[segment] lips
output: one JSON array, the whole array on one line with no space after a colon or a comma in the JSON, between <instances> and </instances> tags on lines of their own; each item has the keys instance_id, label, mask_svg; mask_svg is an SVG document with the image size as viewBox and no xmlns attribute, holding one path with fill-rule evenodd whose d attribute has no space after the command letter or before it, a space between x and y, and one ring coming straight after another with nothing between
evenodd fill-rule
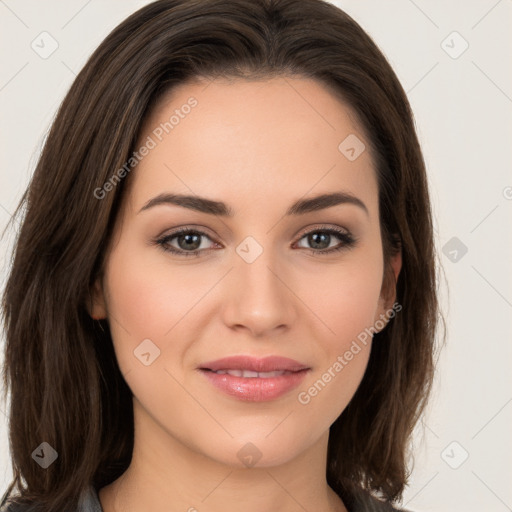
<instances>
[{"instance_id":1,"label":"lips","mask_svg":"<svg viewBox=\"0 0 512 512\"><path fill-rule=\"evenodd\" d=\"M308 366L292 359L278 356L271 356L260 359L249 356L233 356L205 363L199 367L200 371L214 387L231 397L245 401L257 402L273 400L284 395L299 385L310 370Z\"/></svg>"},{"instance_id":2,"label":"lips","mask_svg":"<svg viewBox=\"0 0 512 512\"><path fill-rule=\"evenodd\" d=\"M278 356L269 356L262 358L240 355L242 356L231 356L201 364L199 369L210 370L215 372L225 370L235 370L262 373L280 371L295 372L308 369L308 366L295 360L289 358Z\"/></svg>"}]
</instances>

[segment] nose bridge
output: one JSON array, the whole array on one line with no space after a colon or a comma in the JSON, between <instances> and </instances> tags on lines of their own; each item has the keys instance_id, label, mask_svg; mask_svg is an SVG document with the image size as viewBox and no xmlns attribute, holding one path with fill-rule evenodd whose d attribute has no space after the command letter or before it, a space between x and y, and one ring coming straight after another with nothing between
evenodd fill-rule
<instances>
[{"instance_id":1,"label":"nose bridge","mask_svg":"<svg viewBox=\"0 0 512 512\"><path fill-rule=\"evenodd\" d=\"M285 284L286 280L285 276L281 276L282 271L277 259L277 254L269 248L264 248L254 240L249 239L242 242L237 248L234 268L232 272L225 312L225 321L232 326L244 326L249 329L255 334L263 334L277 327L290 325L294 318L294 312L293 295Z\"/></svg>"}]
</instances>

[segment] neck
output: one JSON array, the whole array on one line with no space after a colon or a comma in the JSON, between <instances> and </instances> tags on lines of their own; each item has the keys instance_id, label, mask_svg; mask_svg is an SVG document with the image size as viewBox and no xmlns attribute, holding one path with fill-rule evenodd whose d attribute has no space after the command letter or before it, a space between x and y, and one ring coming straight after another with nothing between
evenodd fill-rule
<instances>
[{"instance_id":1,"label":"neck","mask_svg":"<svg viewBox=\"0 0 512 512\"><path fill-rule=\"evenodd\" d=\"M171 435L140 410L140 405L134 399L135 436L132 459L129 467L121 477L99 491L99 497L104 512L133 512L143 510L162 512L171 510L193 512L238 512L241 508L246 512L259 512L263 510L278 510L282 512L297 512L307 510L323 512L347 512L341 500L328 485L325 477L328 431L303 453L281 465L264 467L234 467L223 464L193 449Z\"/></svg>"}]
</instances>

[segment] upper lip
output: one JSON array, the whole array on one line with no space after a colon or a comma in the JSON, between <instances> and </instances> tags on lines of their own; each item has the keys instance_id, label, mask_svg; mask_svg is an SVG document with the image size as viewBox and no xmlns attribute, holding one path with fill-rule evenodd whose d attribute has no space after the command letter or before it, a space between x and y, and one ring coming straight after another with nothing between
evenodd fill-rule
<instances>
[{"instance_id":1,"label":"upper lip","mask_svg":"<svg viewBox=\"0 0 512 512\"><path fill-rule=\"evenodd\" d=\"M246 370L258 372L285 371L298 371L310 368L309 367L295 360L280 356L269 356L261 358L245 355L239 355L235 356L231 356L208 362L200 365L199 368L215 371L222 370Z\"/></svg>"}]
</instances>

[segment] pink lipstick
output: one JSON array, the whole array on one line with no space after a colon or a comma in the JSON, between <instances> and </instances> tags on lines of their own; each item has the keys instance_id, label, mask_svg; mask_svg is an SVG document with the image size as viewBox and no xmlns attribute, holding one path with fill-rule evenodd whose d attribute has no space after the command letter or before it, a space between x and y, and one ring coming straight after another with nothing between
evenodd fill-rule
<instances>
[{"instance_id":1,"label":"pink lipstick","mask_svg":"<svg viewBox=\"0 0 512 512\"><path fill-rule=\"evenodd\" d=\"M299 385L310 370L308 366L292 359L279 356L270 356L263 358L257 358L250 356L231 356L201 364L199 369L209 382L225 393L241 400L258 402L272 400L282 396Z\"/></svg>"}]
</instances>

